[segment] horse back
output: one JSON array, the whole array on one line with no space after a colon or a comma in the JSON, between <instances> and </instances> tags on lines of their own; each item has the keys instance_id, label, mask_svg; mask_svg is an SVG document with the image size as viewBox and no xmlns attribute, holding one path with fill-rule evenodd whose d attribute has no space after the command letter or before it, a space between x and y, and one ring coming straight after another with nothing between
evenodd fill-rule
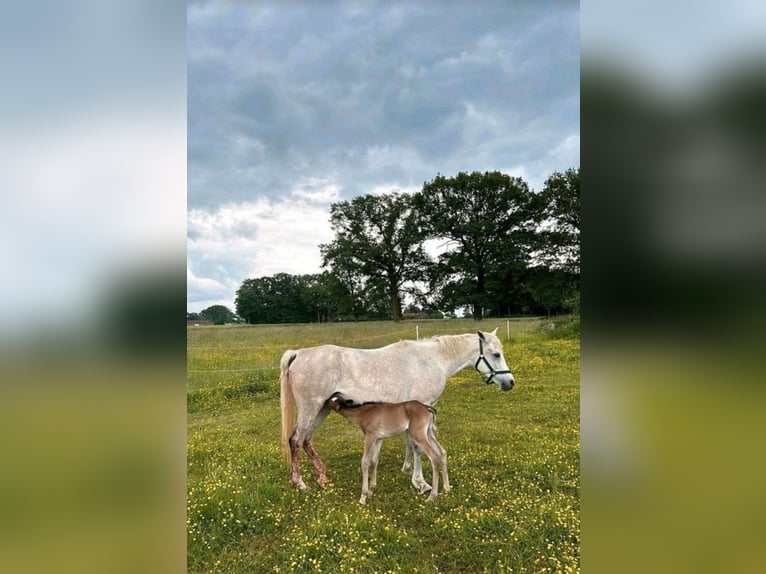
<instances>
[{"instance_id":1,"label":"horse back","mask_svg":"<svg viewBox=\"0 0 766 574\"><path fill-rule=\"evenodd\" d=\"M340 391L357 402L373 401L378 402L402 402L412 399L427 403L435 402L443 391L446 381L432 365L432 361L415 351L417 345L410 341L404 341L375 349L359 349L334 345L322 345L299 350L290 368L291 381L298 387L311 387L311 393L324 394L325 399L336 391Z\"/></svg>"}]
</instances>

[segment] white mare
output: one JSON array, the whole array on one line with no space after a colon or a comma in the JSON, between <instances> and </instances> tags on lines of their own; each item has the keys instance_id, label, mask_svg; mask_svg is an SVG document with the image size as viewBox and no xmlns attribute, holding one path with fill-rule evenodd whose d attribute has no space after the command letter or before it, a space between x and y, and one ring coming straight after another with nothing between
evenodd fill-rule
<instances>
[{"instance_id":1,"label":"white mare","mask_svg":"<svg viewBox=\"0 0 766 574\"><path fill-rule=\"evenodd\" d=\"M405 340L376 349L358 349L329 345L285 351L280 363L282 447L291 472L291 482L301 490L307 488L301 477L299 464L300 448L304 449L313 464L318 484L323 487L329 482L324 464L316 452L311 441L313 434L330 411L327 401L334 393L339 392L358 403L371 402L399 403L412 400L433 406L444 391L447 379L471 365L481 373L487 384L496 383L501 391L513 389L515 380L504 359L502 345L495 331L489 333L479 331L475 334L440 336L418 341ZM414 451L411 482L421 492L431 489L423 478L420 453ZM406 453L404 471L409 467ZM413 450L408 440L407 451Z\"/></svg>"}]
</instances>

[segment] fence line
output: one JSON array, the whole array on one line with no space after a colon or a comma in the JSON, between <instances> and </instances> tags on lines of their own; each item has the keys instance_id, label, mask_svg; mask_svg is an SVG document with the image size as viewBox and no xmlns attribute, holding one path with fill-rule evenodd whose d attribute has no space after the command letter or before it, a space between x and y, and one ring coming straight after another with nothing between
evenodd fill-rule
<instances>
[{"instance_id":1,"label":"fence line","mask_svg":"<svg viewBox=\"0 0 766 574\"><path fill-rule=\"evenodd\" d=\"M211 387L201 387L193 389L187 389L187 393L199 393L210 392L219 390L223 389L236 388L244 388L252 383L243 383L245 384L237 383L230 384L226 384L218 385Z\"/></svg>"},{"instance_id":2,"label":"fence line","mask_svg":"<svg viewBox=\"0 0 766 574\"><path fill-rule=\"evenodd\" d=\"M265 346L236 346L232 347L210 346L187 346L187 350L190 349L246 349L250 350L257 349L284 349L284 346L270 345ZM365 337L344 340L343 343L349 343L385 337L389 337L402 334L410 333L410 330L404 330L391 333L387 333ZM331 343L335 345L340 343Z\"/></svg>"},{"instance_id":3,"label":"fence line","mask_svg":"<svg viewBox=\"0 0 766 574\"><path fill-rule=\"evenodd\" d=\"M246 372L255 371L278 370L280 366L274 366L272 367L246 368L228 369L222 369L200 370L191 370L187 369L186 373L206 373L229 372Z\"/></svg>"},{"instance_id":4,"label":"fence line","mask_svg":"<svg viewBox=\"0 0 766 574\"><path fill-rule=\"evenodd\" d=\"M222 369L212 369L208 370L202 369L187 369L186 373L220 373L243 372L249 372L273 370L279 370L279 366L252 368ZM345 343L351 343L359 341L374 339L384 337L392 337L398 335L411 333L410 330L396 332L345 340ZM208 349L270 349L284 350L285 346L270 346L248 347L215 347L189 347L186 349L195 349L199 348ZM208 388L210 389L227 388L233 386L244 386L249 383L244 384L230 385L229 386L223 385ZM189 389L194 391L205 390L204 389Z\"/></svg>"}]
</instances>

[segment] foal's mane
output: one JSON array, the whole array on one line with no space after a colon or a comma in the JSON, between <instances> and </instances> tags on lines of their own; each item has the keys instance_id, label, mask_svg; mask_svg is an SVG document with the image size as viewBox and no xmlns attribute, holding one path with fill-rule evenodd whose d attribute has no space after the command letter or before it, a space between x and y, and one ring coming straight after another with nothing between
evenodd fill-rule
<instances>
[{"instance_id":1,"label":"foal's mane","mask_svg":"<svg viewBox=\"0 0 766 574\"><path fill-rule=\"evenodd\" d=\"M347 409L354 409L365 406L374 405L385 404L379 401L366 401L362 403L357 403L349 405L340 405L340 410Z\"/></svg>"},{"instance_id":2,"label":"foal's mane","mask_svg":"<svg viewBox=\"0 0 766 574\"><path fill-rule=\"evenodd\" d=\"M362 403L346 404L342 404L338 405L340 410L351 409L355 409L366 406L374 405L387 404L381 401L366 401ZM328 401L334 397L341 397L348 398L341 393L336 392L332 395ZM432 413L436 414L436 411L434 407L420 403L425 405ZM396 404L394 403L388 403L391 404Z\"/></svg>"}]
</instances>

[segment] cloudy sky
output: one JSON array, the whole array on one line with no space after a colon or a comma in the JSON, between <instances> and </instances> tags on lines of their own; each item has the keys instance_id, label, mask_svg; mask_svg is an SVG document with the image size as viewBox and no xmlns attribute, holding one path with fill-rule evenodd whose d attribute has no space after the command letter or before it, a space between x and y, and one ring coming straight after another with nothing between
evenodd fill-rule
<instances>
[{"instance_id":1,"label":"cloudy sky","mask_svg":"<svg viewBox=\"0 0 766 574\"><path fill-rule=\"evenodd\" d=\"M462 171L495 170L522 177L537 191L552 172L579 166L579 11L577 2L320 2L245 2L214 0L189 3L187 15L188 164L187 189L187 310L196 312L218 302L234 309L235 292L244 279L283 272L295 274L319 272L321 263L318 244L333 239L328 221L330 203L363 194L417 190L439 173L450 176Z\"/></svg>"}]
</instances>

